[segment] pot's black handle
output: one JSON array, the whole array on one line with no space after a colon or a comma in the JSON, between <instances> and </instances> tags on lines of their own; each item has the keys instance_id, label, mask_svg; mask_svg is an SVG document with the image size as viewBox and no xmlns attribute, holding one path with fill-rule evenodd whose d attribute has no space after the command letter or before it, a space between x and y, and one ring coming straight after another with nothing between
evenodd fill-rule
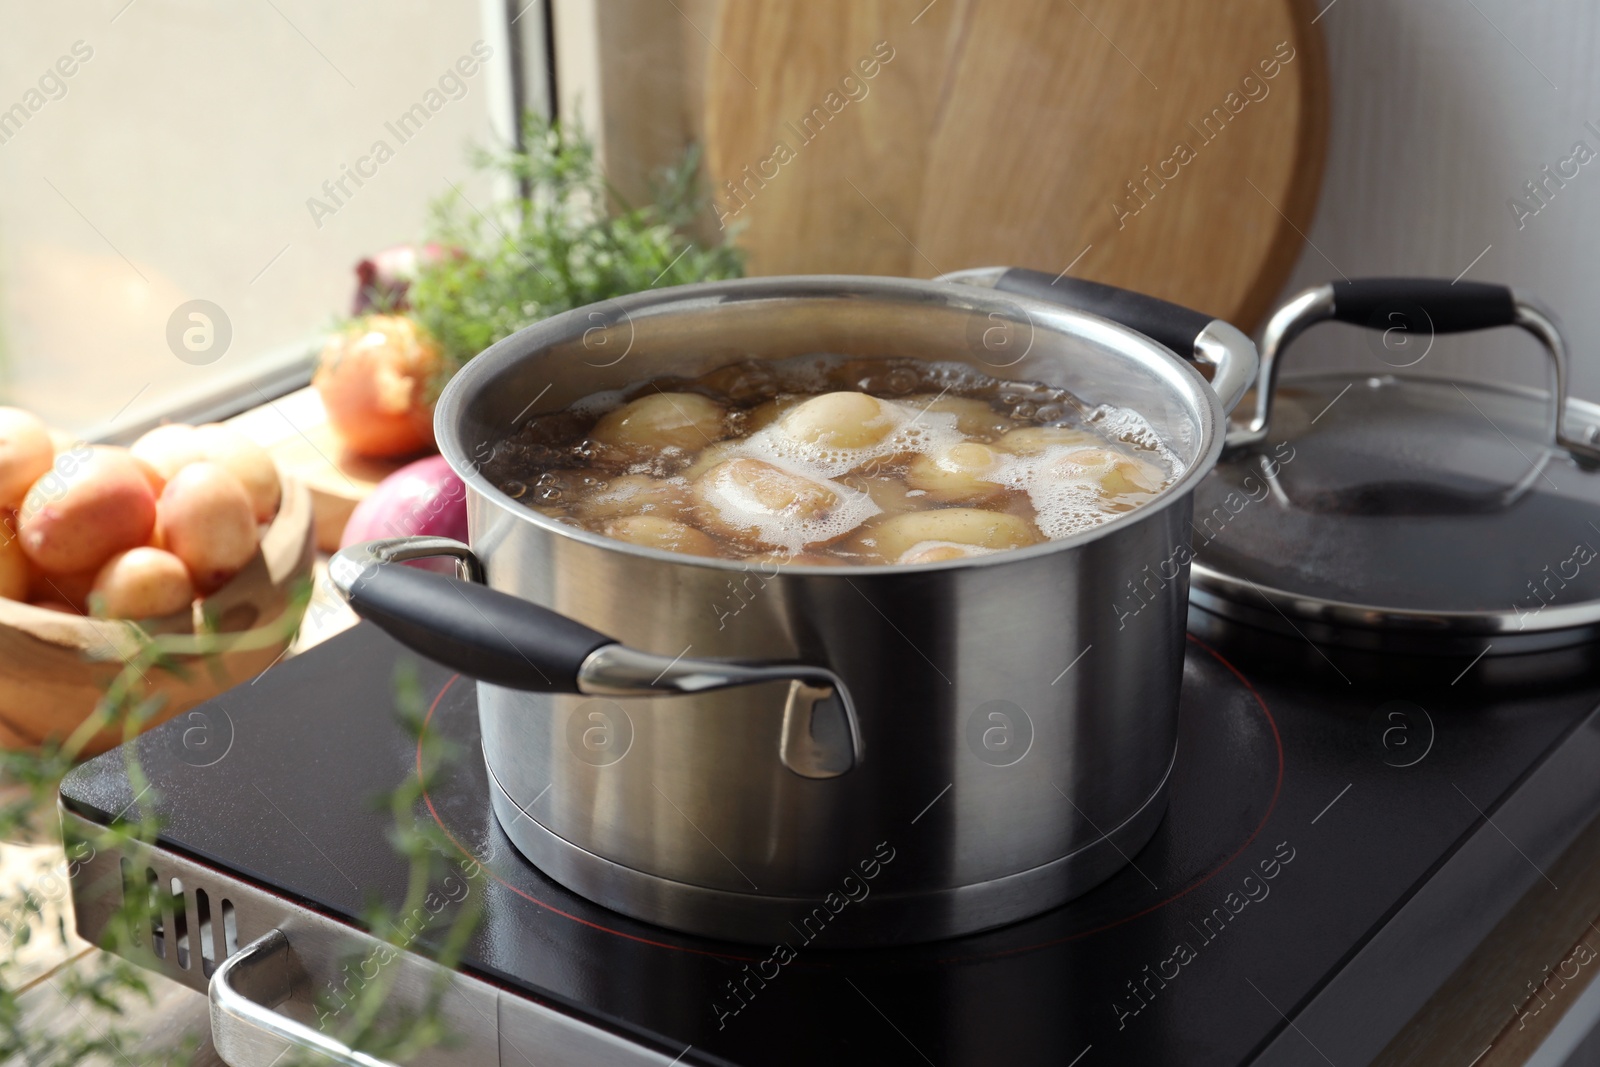
<instances>
[{"instance_id":1,"label":"pot's black handle","mask_svg":"<svg viewBox=\"0 0 1600 1067\"><path fill-rule=\"evenodd\" d=\"M994 283L994 289L1083 310L1117 322L1149 337L1181 355L1187 355L1194 350L1196 341L1215 318L1165 300L1102 283L1064 276L1055 277L1042 272L1021 268L1009 268Z\"/></svg>"},{"instance_id":2,"label":"pot's black handle","mask_svg":"<svg viewBox=\"0 0 1600 1067\"><path fill-rule=\"evenodd\" d=\"M557 612L484 585L481 565L468 545L447 537L411 536L364 542L339 550L329 562L330 583L352 609L419 654L470 677L493 684L531 692L627 696L685 694L777 682L790 684L779 758L795 773L812 778L834 778L860 762L863 744L860 723L848 688L832 670L803 663L735 661L660 655L633 649ZM442 555L457 559L460 579L395 564Z\"/></svg>"},{"instance_id":3,"label":"pot's black handle","mask_svg":"<svg viewBox=\"0 0 1600 1067\"><path fill-rule=\"evenodd\" d=\"M1210 384L1218 396L1225 414L1234 408L1256 376L1258 363L1255 346L1247 336L1225 321L1152 296L1101 283L1021 268L992 267L954 272L940 276L939 281L978 286L1088 312L1109 319L1154 340L1189 361L1210 368Z\"/></svg>"},{"instance_id":4,"label":"pot's black handle","mask_svg":"<svg viewBox=\"0 0 1600 1067\"><path fill-rule=\"evenodd\" d=\"M352 609L416 652L471 677L513 689L550 693L579 693L578 674L591 653L616 641L565 616L486 586L404 566L374 566L347 588L346 599Z\"/></svg>"},{"instance_id":5,"label":"pot's black handle","mask_svg":"<svg viewBox=\"0 0 1600 1067\"><path fill-rule=\"evenodd\" d=\"M1452 281L1436 278L1378 277L1332 281L1332 320L1376 329L1405 328L1418 333L1452 333L1514 325L1518 322L1516 300L1510 287L1491 283ZM1410 321L1420 309L1424 321Z\"/></svg>"}]
</instances>

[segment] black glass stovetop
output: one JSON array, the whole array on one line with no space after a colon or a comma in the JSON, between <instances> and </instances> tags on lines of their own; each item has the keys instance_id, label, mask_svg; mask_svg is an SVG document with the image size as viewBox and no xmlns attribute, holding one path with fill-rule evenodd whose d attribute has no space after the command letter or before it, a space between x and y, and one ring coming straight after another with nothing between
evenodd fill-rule
<instances>
[{"instance_id":1,"label":"black glass stovetop","mask_svg":"<svg viewBox=\"0 0 1600 1067\"><path fill-rule=\"evenodd\" d=\"M1152 842L1111 880L1063 908L993 932L918 947L866 951L829 950L825 934L779 965L771 949L707 941L629 920L565 891L522 860L499 829L489 808L472 684L426 662L415 663L431 708L428 729L456 741L461 755L415 813L444 827L467 866L481 860L484 913L462 969L585 1016L692 1064L1221 1064L1315 1061L1346 1022L1300 1033L1293 1020L1422 894L1452 871L1451 857L1488 833L1498 806L1577 736L1600 695L1600 685L1490 693L1457 678L1458 663L1422 663L1381 684L1310 677L1301 666L1274 668L1270 651L1243 671L1191 636L1185 670L1178 755L1167 816ZM357 923L371 894L399 903L408 866L386 838L394 817L371 802L417 771L418 751L394 715L396 666L412 655L364 623L205 705L205 758L184 745L197 721L190 712L134 742L164 826L161 844L335 917ZM133 801L120 749L78 768L61 787L66 807L103 823ZM884 827L897 850L938 847L936 820Z\"/></svg>"}]
</instances>

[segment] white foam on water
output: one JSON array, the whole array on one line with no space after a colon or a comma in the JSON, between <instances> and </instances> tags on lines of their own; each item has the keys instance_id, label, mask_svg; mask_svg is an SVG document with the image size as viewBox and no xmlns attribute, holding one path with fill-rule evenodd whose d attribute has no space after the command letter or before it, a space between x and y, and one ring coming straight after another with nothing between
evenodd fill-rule
<instances>
[{"instance_id":1,"label":"white foam on water","mask_svg":"<svg viewBox=\"0 0 1600 1067\"><path fill-rule=\"evenodd\" d=\"M745 539L758 540L763 547L781 549L793 555L808 547L835 541L853 531L881 511L869 495L829 479L818 478L807 472L782 463L763 460L793 476L829 491L834 499L831 506L816 512L805 512L803 503L775 511L763 502L752 487L718 466L713 468L696 482L702 504L715 510L720 524L743 531Z\"/></svg>"},{"instance_id":2,"label":"white foam on water","mask_svg":"<svg viewBox=\"0 0 1600 1067\"><path fill-rule=\"evenodd\" d=\"M1132 444L1141 450L1155 453L1164 465L1167 485L1181 475L1186 466L1144 416L1132 410L1108 405L1100 405L1088 412L1084 421L1098 429L1102 436Z\"/></svg>"},{"instance_id":3,"label":"white foam on water","mask_svg":"<svg viewBox=\"0 0 1600 1067\"><path fill-rule=\"evenodd\" d=\"M895 460L914 453L931 454L967 439L957 428L957 414L946 412L924 411L913 404L880 399L886 414L893 420L892 428L878 443L858 448L833 448L801 440L791 433L786 424L787 414L748 437L734 443L729 455L741 455L763 460L807 475L818 480L829 480L860 469L877 460Z\"/></svg>"}]
</instances>

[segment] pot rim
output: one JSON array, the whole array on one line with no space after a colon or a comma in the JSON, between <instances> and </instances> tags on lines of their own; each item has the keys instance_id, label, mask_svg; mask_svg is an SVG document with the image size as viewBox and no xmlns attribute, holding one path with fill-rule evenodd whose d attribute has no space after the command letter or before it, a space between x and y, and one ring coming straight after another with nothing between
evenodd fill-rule
<instances>
[{"instance_id":1,"label":"pot rim","mask_svg":"<svg viewBox=\"0 0 1600 1067\"><path fill-rule=\"evenodd\" d=\"M682 554L631 544L551 519L509 497L487 479L467 453L460 436L461 412L485 381L556 343L581 336L593 323L589 316L597 307L624 314L679 305L704 309L726 300L851 297L963 307L976 313L1003 308L1020 309L1031 325L1074 336L1132 359L1154 372L1196 413L1199 444L1196 458L1152 500L1069 537L965 559L912 564L837 564L762 563L778 573L825 577L909 575L1019 563L1071 549L1107 537L1185 499L1216 464L1222 451L1226 418L1220 399L1192 363L1150 338L1104 317L1018 295L956 283L864 275L787 275L705 282L648 290L572 309L523 328L468 361L447 384L435 406L434 429L440 453L467 486L506 513L550 533L596 548L658 562L748 574L752 561Z\"/></svg>"}]
</instances>

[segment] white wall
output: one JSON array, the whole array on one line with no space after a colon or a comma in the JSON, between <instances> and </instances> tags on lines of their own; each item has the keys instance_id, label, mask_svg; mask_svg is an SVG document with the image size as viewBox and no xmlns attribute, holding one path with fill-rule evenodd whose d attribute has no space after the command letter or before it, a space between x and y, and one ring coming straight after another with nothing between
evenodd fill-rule
<instances>
[{"instance_id":1,"label":"white wall","mask_svg":"<svg viewBox=\"0 0 1600 1067\"><path fill-rule=\"evenodd\" d=\"M89 5L0 0L0 111L20 101L76 40L94 53L68 81L65 95L42 106L0 148L0 401L28 407L67 429L89 432L128 425L262 371L275 352L311 339L348 308L359 257L421 236L427 202L457 184L479 196L465 158L468 143L490 141L491 75L481 70L403 145L384 126L415 103L485 34L479 3L424 0L287 0L222 7L199 0L107 0ZM217 362L199 367L180 361L168 347L165 328L174 308L193 297L217 302L232 322L232 344ZM312 217L306 202L383 138L396 154L331 217Z\"/></svg>"},{"instance_id":2,"label":"white wall","mask_svg":"<svg viewBox=\"0 0 1600 1067\"><path fill-rule=\"evenodd\" d=\"M1318 215L1308 237L1320 252L1306 247L1285 294L1345 274L1430 274L1453 278L1488 247L1467 278L1503 282L1538 294L1563 320L1574 355L1573 393L1600 400L1600 135L1584 128L1588 120L1600 129L1600 5L1593 0L1352 0L1311 0L1325 12L1318 23L1327 36L1333 105L1329 158ZM1436 372L1455 371L1489 379L1543 382L1537 347L1508 330L1439 342L1425 361ZM1507 202L1547 164L1554 167L1582 139L1598 156L1519 229ZM1351 328L1329 325L1307 334L1294 348L1293 363L1336 362L1383 369Z\"/></svg>"}]
</instances>

